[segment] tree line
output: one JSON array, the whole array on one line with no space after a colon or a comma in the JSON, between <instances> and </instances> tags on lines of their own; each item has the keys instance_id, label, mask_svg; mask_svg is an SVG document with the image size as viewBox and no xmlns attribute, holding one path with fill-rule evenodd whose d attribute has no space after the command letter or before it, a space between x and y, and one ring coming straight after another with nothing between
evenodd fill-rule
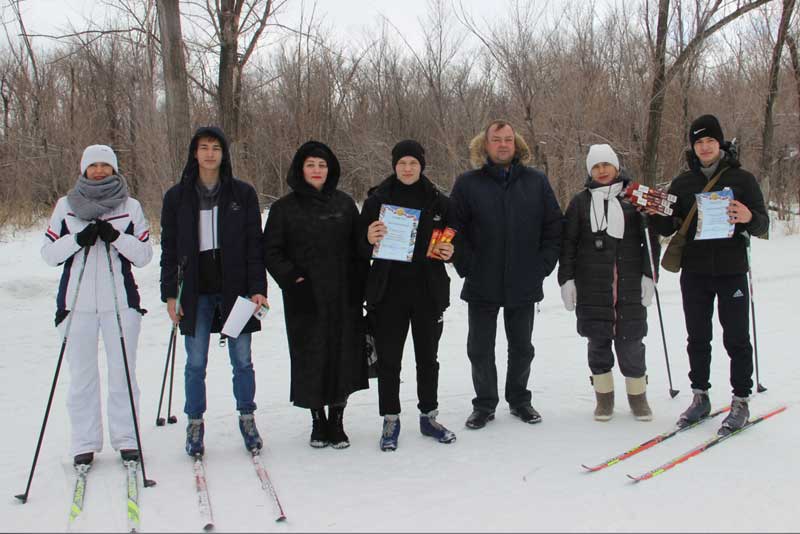
<instances>
[{"instance_id":1,"label":"tree line","mask_svg":"<svg viewBox=\"0 0 800 534\"><path fill-rule=\"evenodd\" d=\"M118 153L122 172L156 228L163 194L179 177L194 126L220 124L232 140L235 174L257 187L263 207L287 192L286 173L293 151L308 138L328 143L343 165L340 187L361 202L371 187L391 172L389 150L400 139L415 138L426 147L427 175L445 191L469 165L468 142L494 117L510 120L532 148L533 164L547 173L562 207L585 180L585 153L592 143L611 143L634 179L650 184L665 183L683 167L688 125L695 116L710 112L720 117L727 139L737 138L743 164L757 174L772 206L784 218L800 203L800 64L796 43L800 36L795 0L645 0L615 3L506 1L492 19L477 18L461 0L431 0L418 28L403 28L382 17L360 35L345 35L321 21L319 5L305 0L113 0L110 20L52 36L29 33L21 0L11 0L2 10L6 41L0 48L0 175L0 224L26 225L49 213L55 200L75 184L82 148L93 143L110 144ZM412 45L410 35L421 32L421 45ZM285 15L289 7L300 9L291 21Z\"/></svg>"}]
</instances>

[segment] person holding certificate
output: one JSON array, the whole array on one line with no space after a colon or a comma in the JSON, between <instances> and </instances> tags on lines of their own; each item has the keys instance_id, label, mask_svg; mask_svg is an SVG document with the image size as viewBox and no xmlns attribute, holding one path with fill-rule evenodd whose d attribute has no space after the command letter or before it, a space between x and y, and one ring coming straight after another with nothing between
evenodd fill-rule
<instances>
[{"instance_id":1,"label":"person holding certificate","mask_svg":"<svg viewBox=\"0 0 800 534\"><path fill-rule=\"evenodd\" d=\"M369 191L360 218L360 236L362 256L374 258L368 275L365 297L369 319L373 328L378 364L379 412L384 418L379 447L385 451L395 450L398 445L401 406L399 396L402 355L410 324L414 345L420 430L423 435L432 437L441 443L452 443L457 437L437 421L438 409L438 346L443 327L443 313L449 305L449 279L443 263L452 259L455 250L452 242L431 243L432 237L446 229L448 199L423 173L426 161L423 147L413 139L398 142L392 151L392 165L395 172ZM392 255L386 253L388 241L397 253Z\"/></svg>"},{"instance_id":2,"label":"person holding certificate","mask_svg":"<svg viewBox=\"0 0 800 534\"><path fill-rule=\"evenodd\" d=\"M749 334L748 241L750 235L762 236L769 230L769 219L759 184L751 173L741 168L734 144L725 141L718 119L712 115L703 115L692 123L688 134L689 146L687 157L689 169L673 179L668 192L677 196L672 217L649 212L652 226L660 235L671 236L686 219L690 219L681 261L681 288L688 341L687 345L690 367L689 375L694 395L691 405L680 416L678 425L685 426L697 421L711 412L709 396L712 329L714 301L718 300L719 319L723 329L723 343L731 360L730 375L733 397L730 413L722 423L719 433L726 434L742 427L749 418L748 398L752 389L753 358ZM716 180L710 189L711 193L730 189L734 199L727 202L727 221L722 221L722 231L712 236L698 228L698 218L705 217L704 226L713 222L713 212L694 215L691 211L702 194L711 180ZM726 222L735 226L731 238L725 227Z\"/></svg>"},{"instance_id":3,"label":"person holding certificate","mask_svg":"<svg viewBox=\"0 0 800 534\"><path fill-rule=\"evenodd\" d=\"M362 311L364 279L368 265L357 253L358 210L352 197L337 189L341 167L332 150L321 142L309 141L298 149L289 168L287 183L293 190L272 204L263 233L265 262L268 271L282 289L285 321L291 362L291 380L290 399L296 406L309 409L312 417L311 446L315 448L330 446L340 449L351 445L343 427L343 416L348 397L352 392L368 388L367 367Z\"/></svg>"}]
</instances>

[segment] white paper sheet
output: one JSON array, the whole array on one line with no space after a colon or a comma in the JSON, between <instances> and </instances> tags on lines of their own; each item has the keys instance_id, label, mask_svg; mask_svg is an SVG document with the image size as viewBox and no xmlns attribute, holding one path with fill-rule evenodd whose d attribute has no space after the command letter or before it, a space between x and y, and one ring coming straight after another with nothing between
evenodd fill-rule
<instances>
[{"instance_id":1,"label":"white paper sheet","mask_svg":"<svg viewBox=\"0 0 800 534\"><path fill-rule=\"evenodd\" d=\"M233 307L222 329L222 333L227 336L233 338L237 338L248 321L254 314L257 308L257 304L246 298L239 296L235 302Z\"/></svg>"}]
</instances>

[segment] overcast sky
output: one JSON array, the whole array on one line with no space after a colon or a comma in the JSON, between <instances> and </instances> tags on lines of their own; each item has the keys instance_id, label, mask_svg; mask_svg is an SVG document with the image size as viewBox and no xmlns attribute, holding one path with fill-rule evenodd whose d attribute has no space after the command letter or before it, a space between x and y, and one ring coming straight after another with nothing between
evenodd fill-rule
<instances>
[{"instance_id":1,"label":"overcast sky","mask_svg":"<svg viewBox=\"0 0 800 534\"><path fill-rule=\"evenodd\" d=\"M425 18L428 11L429 0L317 0L317 18L324 17L324 22L338 40L355 36L360 38L369 30L379 28L382 23L382 16L388 17L415 47L421 42L420 20ZM72 26L78 29L87 28L87 19L93 19L100 27L109 15L107 0L22 0L21 4L25 23L30 33L65 33ZM476 18L489 17L498 12L498 5L506 7L507 0L460 0ZM301 0L290 0L280 16L280 22L290 26L298 26ZM310 11L313 1L306 0L306 10ZM566 0L550 0L549 4L560 4ZM4 14L9 21L10 12L7 8ZM542 5L546 0L530 0ZM43 46L46 40L40 39L37 44Z\"/></svg>"}]
</instances>

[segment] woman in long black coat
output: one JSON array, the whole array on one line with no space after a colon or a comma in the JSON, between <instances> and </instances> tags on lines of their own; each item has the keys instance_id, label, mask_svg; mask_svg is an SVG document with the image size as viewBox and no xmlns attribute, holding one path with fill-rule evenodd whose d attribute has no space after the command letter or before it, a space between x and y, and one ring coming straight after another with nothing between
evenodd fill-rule
<instances>
[{"instance_id":1,"label":"woman in long black coat","mask_svg":"<svg viewBox=\"0 0 800 534\"><path fill-rule=\"evenodd\" d=\"M264 250L266 267L283 291L284 311L291 362L291 381L290 400L297 406L310 409L313 423L310 446L320 448L330 444L335 448L349 447L349 440L343 428L343 413L350 393L368 387L362 314L364 279L368 264L357 256L358 211L352 197L336 189L340 174L339 162L329 146L310 140L299 148L293 159L286 181L293 190L271 206L264 230ZM323 409L328 405L327 417Z\"/></svg>"}]
</instances>

